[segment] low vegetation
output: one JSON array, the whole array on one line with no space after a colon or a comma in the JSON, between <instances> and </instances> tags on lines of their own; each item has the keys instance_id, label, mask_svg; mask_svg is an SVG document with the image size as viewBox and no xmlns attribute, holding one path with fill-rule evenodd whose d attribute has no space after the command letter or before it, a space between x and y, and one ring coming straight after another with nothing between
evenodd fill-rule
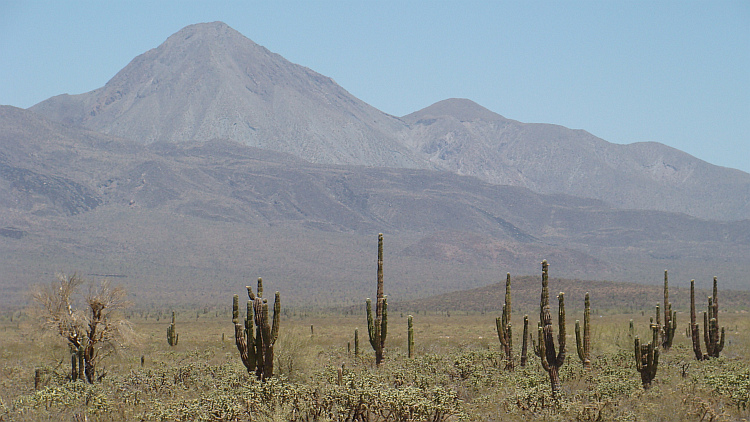
<instances>
[{"instance_id":1,"label":"low vegetation","mask_svg":"<svg viewBox=\"0 0 750 422\"><path fill-rule=\"evenodd\" d=\"M33 295L36 313L0 315L0 337L3 341L0 387L0 421L78 420L82 421L468 421L546 420L550 421L735 420L750 418L750 322L745 311L722 312L723 327L719 330L718 286L715 278L704 319L706 354L698 353L696 342L700 345L694 305L691 310L691 323L678 331L679 311L672 309L665 272L663 326L659 304L654 318L641 311L634 314L598 314L592 311L588 293L583 298L583 335L579 320L575 321L576 350L581 364L566 358L568 335L564 293L559 292L555 325L549 300L550 283L548 262L543 261L539 308L522 311L539 311L536 333L530 332L528 313L523 316L523 335L513 334L512 300L511 277L507 276L501 318L478 313L449 314L437 309L412 315L392 311L389 319L384 291L381 234L378 245L377 302L375 314L368 299L366 314L348 309L323 313L281 309L279 291L275 295L272 319L260 278L256 294L249 286L246 318L240 319L239 296L234 295L232 310L171 310L171 324L150 312L130 314L131 322L117 312L126 305L121 291L106 284L93 288L84 300L74 300L81 278L61 276L56 283L41 287ZM373 352L359 351L358 327L366 322ZM132 324L138 335L125 345L120 328ZM520 353L512 348L513 340L523 343ZM175 322L180 317L179 343ZM168 342L162 340L166 326Z\"/></svg>"},{"instance_id":2,"label":"low vegetation","mask_svg":"<svg viewBox=\"0 0 750 422\"><path fill-rule=\"evenodd\" d=\"M750 417L750 322L745 314L729 313L721 315L728 329L725 350L720 358L697 361L684 331L676 335L671 351L661 353L657 375L648 390L644 391L633 354L633 343L628 334L628 319L635 318L636 333L649 322L639 315L593 316L590 371L570 362L560 367L560 394L552 396L549 377L533 353L526 366L506 371L505 356L497 339L492 317L476 314L447 316L436 314L414 316L414 358L407 359L408 315L392 314L388 346L383 364L376 369L374 353L346 353L355 329L364 323L364 315L300 315L283 318L275 353L276 375L263 383L244 368L233 342L229 313L207 314L195 319L195 313L187 310L177 313L181 328L180 343L172 348L162 338L170 319L139 318L132 320L141 341L104 361L108 374L97 383L70 382L68 366L63 360L68 354L67 346L53 338L43 339L37 331L29 335L29 320L2 318L2 378L0 382L0 419L13 421L72 420L75 415L87 415L90 421L253 420L344 420L358 413L360 420L470 420L474 421L543 420L733 420ZM315 326L315 336L310 336L310 324ZM35 387L35 370L40 375ZM343 367L340 383L338 369Z\"/></svg>"}]
</instances>

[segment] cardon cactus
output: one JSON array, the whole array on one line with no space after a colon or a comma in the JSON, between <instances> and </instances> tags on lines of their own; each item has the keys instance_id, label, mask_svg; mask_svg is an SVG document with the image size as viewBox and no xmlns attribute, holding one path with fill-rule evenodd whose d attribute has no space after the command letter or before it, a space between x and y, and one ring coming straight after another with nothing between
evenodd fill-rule
<instances>
[{"instance_id":1,"label":"cardon cactus","mask_svg":"<svg viewBox=\"0 0 750 422\"><path fill-rule=\"evenodd\" d=\"M661 328L662 332L662 340L661 345L664 350L667 351L671 348L676 330L677 325L676 322L676 311L672 311L671 301L669 303L668 274L667 269L664 272L664 323Z\"/></svg>"},{"instance_id":2,"label":"cardon cactus","mask_svg":"<svg viewBox=\"0 0 750 422\"><path fill-rule=\"evenodd\" d=\"M520 366L525 367L527 360L528 344L529 340L528 323L529 323L528 319L528 315L524 315L524 321L522 341L522 349L520 361Z\"/></svg>"},{"instance_id":3,"label":"cardon cactus","mask_svg":"<svg viewBox=\"0 0 750 422\"><path fill-rule=\"evenodd\" d=\"M376 310L373 318L371 299L366 299L366 306L369 340L375 352L376 358L376 365L379 366L383 362L384 348L387 332L387 298L384 294L383 283L383 235L381 232L378 237L377 283Z\"/></svg>"},{"instance_id":4,"label":"cardon cactus","mask_svg":"<svg viewBox=\"0 0 750 422\"><path fill-rule=\"evenodd\" d=\"M505 290L505 302L502 308L502 316L496 318L496 326L498 337L505 355L506 365L506 369L512 371L514 366L513 362L512 347L512 335L511 312L511 278L510 273L507 272Z\"/></svg>"},{"instance_id":5,"label":"cardon cactus","mask_svg":"<svg viewBox=\"0 0 750 422\"><path fill-rule=\"evenodd\" d=\"M575 325L576 346L578 355L583 365L584 369L590 369L591 365L590 356L590 302L588 291L585 295L584 312L584 319L583 338L581 335L580 323L577 319Z\"/></svg>"},{"instance_id":6,"label":"cardon cactus","mask_svg":"<svg viewBox=\"0 0 750 422\"><path fill-rule=\"evenodd\" d=\"M694 354L698 360L705 360L711 358L718 358L724 346L725 338L725 330L723 326L719 330L718 315L718 298L717 277L713 277L713 295L708 297L708 311L703 313L704 325L704 334L703 338L706 346L706 354L701 353L699 324L696 321L694 280L691 280L691 338L693 345Z\"/></svg>"},{"instance_id":7,"label":"cardon cactus","mask_svg":"<svg viewBox=\"0 0 750 422\"><path fill-rule=\"evenodd\" d=\"M172 317L170 326L168 326L167 331L167 336L168 344L171 346L175 346L177 345L179 340L179 336L176 332L175 321L175 313L176 312L172 311Z\"/></svg>"},{"instance_id":8,"label":"cardon cactus","mask_svg":"<svg viewBox=\"0 0 750 422\"><path fill-rule=\"evenodd\" d=\"M254 294L251 286L246 286L249 299L247 303L247 312L244 324L239 321L239 295L233 295L233 322L235 326L235 340L243 363L249 373L255 372L257 379L264 380L273 376L274 364L274 346L278 336L280 321L280 294L276 291L273 312L273 321L269 323L268 301L261 296L263 291L262 279L258 278L258 295Z\"/></svg>"},{"instance_id":9,"label":"cardon cactus","mask_svg":"<svg viewBox=\"0 0 750 422\"><path fill-rule=\"evenodd\" d=\"M558 326L559 332L558 336L559 352L555 351L554 336L550 313L548 283L548 264L545 259L542 263L542 289L540 305L540 316L541 324L539 328L539 338L540 357L543 368L548 372L550 378L552 394L556 394L560 389L559 368L564 364L566 352L566 335L565 324L564 293L561 292L558 296L559 305L558 316Z\"/></svg>"},{"instance_id":10,"label":"cardon cactus","mask_svg":"<svg viewBox=\"0 0 750 422\"><path fill-rule=\"evenodd\" d=\"M642 384L644 389L648 389L656 375L658 366L659 354L658 335L659 329L658 325L651 323L652 337L652 341L644 345L641 344L639 337L636 336L634 341L635 351L636 369L641 375Z\"/></svg>"},{"instance_id":11,"label":"cardon cactus","mask_svg":"<svg viewBox=\"0 0 750 422\"><path fill-rule=\"evenodd\" d=\"M408 358L412 358L414 350L414 338L413 319L413 315L408 315L408 323L407 338Z\"/></svg>"},{"instance_id":12,"label":"cardon cactus","mask_svg":"<svg viewBox=\"0 0 750 422\"><path fill-rule=\"evenodd\" d=\"M359 355L359 339L358 328L355 328L354 335L354 351L355 357L358 357Z\"/></svg>"}]
</instances>

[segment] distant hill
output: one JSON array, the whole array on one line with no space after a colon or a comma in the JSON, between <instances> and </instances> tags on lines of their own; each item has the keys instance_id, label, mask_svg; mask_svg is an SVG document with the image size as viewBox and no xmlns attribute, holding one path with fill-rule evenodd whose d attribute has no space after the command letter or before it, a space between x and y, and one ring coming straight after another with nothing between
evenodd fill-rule
<instances>
[{"instance_id":1,"label":"distant hill","mask_svg":"<svg viewBox=\"0 0 750 422\"><path fill-rule=\"evenodd\" d=\"M465 99L449 99L401 118L410 128L410 136L405 139L413 150L427 155L431 164L459 174L476 176L491 183L523 186L540 193L559 193L600 199L618 208L680 212L707 219L733 220L750 218L750 174L712 165L673 148L657 143L612 144L581 130L572 130L558 125L521 123L503 117Z\"/></svg>"},{"instance_id":2,"label":"distant hill","mask_svg":"<svg viewBox=\"0 0 750 422\"><path fill-rule=\"evenodd\" d=\"M557 293L565 292L565 310L576 312L577 316L568 315L568 323L581 318L585 294L589 293L592 312L617 312L632 313L645 310L653 316L656 304L663 306L663 286L638 284L634 283L569 279L550 277L549 281L550 297L550 306L557 308ZM395 311L414 312L439 312L462 311L487 312L500 316L505 295L505 281L477 288L446 293L426 298L389 304ZM534 325L538 320L541 289L541 276L511 276L512 311L515 317L527 314ZM721 280L719 280L719 290L720 310L750 310L750 291L741 291L723 290ZM690 289L685 287L676 287L670 284L669 298L674 310L681 314L690 314ZM710 294L712 279L696 280L696 309L699 313L705 310L707 298ZM683 316L678 319L684 328L687 323Z\"/></svg>"},{"instance_id":3,"label":"distant hill","mask_svg":"<svg viewBox=\"0 0 750 422\"><path fill-rule=\"evenodd\" d=\"M35 105L30 109L53 120L128 139L138 143L206 141L214 139L230 139L249 146L291 154L312 163L358 165L377 167L442 169L462 175L474 176L491 183L524 187L538 193L571 195L602 200L617 208L676 212L711 220L750 220L750 175L741 171L714 166L677 150L655 143L614 145L585 132L547 124L530 124L509 120L470 101L454 99L443 101L398 119L380 111L355 98L329 78L288 61L258 45L221 22L190 25L168 38L163 44L135 58L103 87L80 95L59 95Z\"/></svg>"},{"instance_id":4,"label":"distant hill","mask_svg":"<svg viewBox=\"0 0 750 422\"><path fill-rule=\"evenodd\" d=\"M60 95L36 105L30 109L55 120L130 139L143 144L226 138L251 146L290 153L316 163L349 164L394 167L427 167L425 163L396 139L403 125L397 119L379 111L354 97L330 79L307 68L294 64L256 44L221 22L189 25L170 37L162 45L135 58L102 88L81 95Z\"/></svg>"}]
</instances>

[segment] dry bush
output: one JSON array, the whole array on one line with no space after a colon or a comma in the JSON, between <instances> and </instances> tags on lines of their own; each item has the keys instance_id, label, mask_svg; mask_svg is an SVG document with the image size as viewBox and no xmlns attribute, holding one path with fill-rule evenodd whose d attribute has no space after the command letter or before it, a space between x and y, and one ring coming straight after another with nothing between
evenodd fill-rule
<instances>
[{"instance_id":1,"label":"dry bush","mask_svg":"<svg viewBox=\"0 0 750 422\"><path fill-rule=\"evenodd\" d=\"M71 364L71 376L72 380L83 379L90 383L102 378L106 373L96 370L101 360L121 346L133 340L133 329L120 311L131 305L126 299L127 293L122 287L113 287L106 279L97 286L90 284L88 294L81 298L76 294L85 281L76 274L71 275L57 274L57 280L49 284L36 286L31 290L32 301L36 306L30 312L40 323L43 328L57 334L67 341L72 353Z\"/></svg>"}]
</instances>

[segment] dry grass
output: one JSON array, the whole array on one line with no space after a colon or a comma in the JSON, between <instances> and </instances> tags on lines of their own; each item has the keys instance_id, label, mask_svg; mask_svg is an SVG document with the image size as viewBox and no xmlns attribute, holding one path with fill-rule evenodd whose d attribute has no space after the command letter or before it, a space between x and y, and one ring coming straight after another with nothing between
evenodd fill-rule
<instances>
[{"instance_id":1,"label":"dry grass","mask_svg":"<svg viewBox=\"0 0 750 422\"><path fill-rule=\"evenodd\" d=\"M672 352L664 353L652 389L643 391L632 361L632 342L628 336L628 321L632 318L639 334L644 338L649 315L608 315L592 318L593 370L585 373L575 353L575 338L568 336L568 356L562 372L563 398L555 401L549 395L546 377L533 354L528 368L511 374L503 370L492 314L414 315L417 359L406 360L406 316L394 311L389 317L386 363L377 372L373 367L373 352L367 340L365 315L309 315L294 313L283 317L276 353L276 373L288 383L285 388L329 388L335 369L343 364L352 378L385 377L384 388L394 388L395 384L424 382L444 387L457 394L457 404L469 420L660 420L737 420L750 416L734 396L710 383L718 377L746 372L750 369L750 319L747 313L723 313L721 322L727 329L727 343L720 361L694 362L689 341L684 334L686 315L678 314L678 332ZM30 400L48 390L34 391L34 370L41 367L48 371L42 382L48 389L68 384L60 375L68 371L68 350L62 340L33 331L29 320L2 318L0 333L2 345L0 396L7 420L38 420L68 418L77 413L87 413L91 420L129 420L145 416L158 420L156 410L192 406L200 412L200 400L213 394L235 403L243 398L226 392L229 381L253 384L241 364L233 342L231 316L221 313L186 310L176 314L180 344L170 348L165 337L169 318L133 318L138 340L103 363L110 375L86 393L89 402L100 396L106 398L106 412L80 402L31 406ZM170 389L146 391L143 386L132 386L133 377L168 377ZM359 329L361 358L353 357L355 327ZM513 334L516 355L520 350L520 328ZM575 315L568 314L568 333L572 334ZM140 402L128 402L134 393ZM521 321L514 319L514 327L522 327ZM433 368L437 373L420 374Z\"/></svg>"}]
</instances>

